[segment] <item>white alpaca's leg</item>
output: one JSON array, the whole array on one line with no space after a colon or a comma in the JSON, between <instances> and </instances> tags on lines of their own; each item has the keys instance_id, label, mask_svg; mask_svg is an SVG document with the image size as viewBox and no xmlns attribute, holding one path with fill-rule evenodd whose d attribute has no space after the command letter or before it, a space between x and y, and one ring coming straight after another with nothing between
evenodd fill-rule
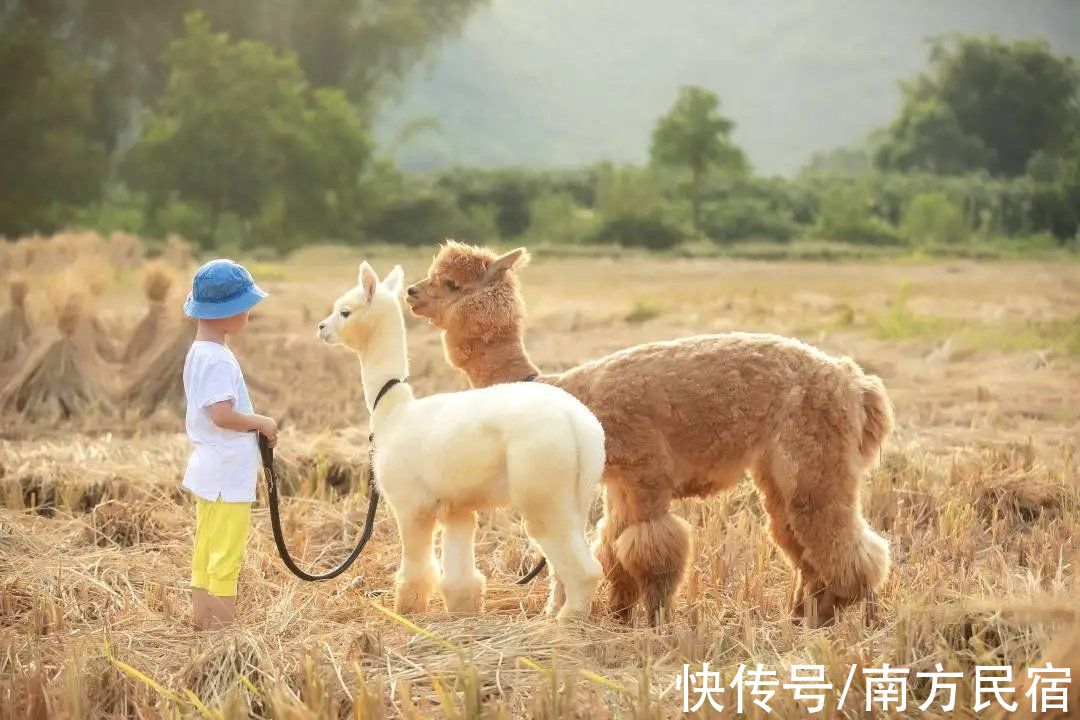
<instances>
[{"instance_id":1,"label":"white alpaca's leg","mask_svg":"<svg viewBox=\"0 0 1080 720\"><path fill-rule=\"evenodd\" d=\"M477 523L476 513L471 511L456 513L445 518L443 522L442 574L441 587L447 610L454 612L479 612L482 608L486 579L476 568L474 540Z\"/></svg>"},{"instance_id":2,"label":"white alpaca's leg","mask_svg":"<svg viewBox=\"0 0 1080 720\"><path fill-rule=\"evenodd\" d=\"M511 505L523 516L527 533L539 544L550 566L549 570L555 578L548 607L553 612L558 606L557 618L562 621L585 616L595 589L603 574L599 563L590 552L585 536L588 513L588 499L582 497L577 483L578 461L576 453L570 451L578 440L573 437L561 437L553 428L545 438L551 443L540 456L536 445L523 448L521 452L508 451L508 474L510 482ZM564 587L565 603L560 603L559 583Z\"/></svg>"},{"instance_id":3,"label":"white alpaca's leg","mask_svg":"<svg viewBox=\"0 0 1080 720\"><path fill-rule=\"evenodd\" d=\"M558 611L557 619L563 621L585 617L592 597L602 576L602 567L590 552L584 533L584 517L548 517L539 523L526 516L527 528L542 528L543 534L532 535L542 549L558 579L552 589L554 594L548 606L553 606L556 600L557 584L561 581L565 592L565 602Z\"/></svg>"},{"instance_id":4,"label":"white alpaca's leg","mask_svg":"<svg viewBox=\"0 0 1080 720\"><path fill-rule=\"evenodd\" d=\"M402 558L396 581L395 610L404 613L421 612L426 611L430 594L439 577L438 566L433 553L433 534L435 522L434 514L426 509L397 516L402 546Z\"/></svg>"},{"instance_id":5,"label":"white alpaca's leg","mask_svg":"<svg viewBox=\"0 0 1080 720\"><path fill-rule=\"evenodd\" d=\"M550 573L549 596L545 612L549 615L554 615L560 611L564 606L566 601L566 594L565 585L552 569Z\"/></svg>"}]
</instances>

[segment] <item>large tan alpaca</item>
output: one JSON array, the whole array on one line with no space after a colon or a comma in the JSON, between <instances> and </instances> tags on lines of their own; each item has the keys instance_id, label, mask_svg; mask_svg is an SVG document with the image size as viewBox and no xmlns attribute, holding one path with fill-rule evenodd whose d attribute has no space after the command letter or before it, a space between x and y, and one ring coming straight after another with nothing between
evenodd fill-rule
<instances>
[{"instance_id":1,"label":"large tan alpaca","mask_svg":"<svg viewBox=\"0 0 1080 720\"><path fill-rule=\"evenodd\" d=\"M796 571L789 608L813 624L830 620L836 608L871 593L883 583L889 570L889 544L867 526L860 511L859 484L892 427L892 408L880 379L864 373L851 359L833 357L796 340L765 334L731 333L644 344L584 364L561 374L540 376L537 380L561 387L580 399L600 420L606 433L605 505L595 549L609 580L610 610L626 621L640 598L656 623L685 575L692 548L689 524L669 511L672 499L705 496L732 486L748 469L760 490L772 535ZM539 373L522 345L525 310L514 268L528 260L524 248L503 255L450 241L435 256L428 278L408 288L408 301L414 312L442 330L447 361L467 374L473 387L523 380Z\"/></svg>"}]
</instances>

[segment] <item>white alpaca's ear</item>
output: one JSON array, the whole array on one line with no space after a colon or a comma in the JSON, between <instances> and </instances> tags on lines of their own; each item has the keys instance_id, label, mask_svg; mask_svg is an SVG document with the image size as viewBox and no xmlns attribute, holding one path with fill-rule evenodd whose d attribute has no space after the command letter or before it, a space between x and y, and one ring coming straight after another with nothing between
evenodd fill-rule
<instances>
[{"instance_id":1,"label":"white alpaca's ear","mask_svg":"<svg viewBox=\"0 0 1080 720\"><path fill-rule=\"evenodd\" d=\"M396 265L383 281L383 285L396 297L403 285L404 273L400 265Z\"/></svg>"},{"instance_id":2,"label":"white alpaca's ear","mask_svg":"<svg viewBox=\"0 0 1080 720\"><path fill-rule=\"evenodd\" d=\"M379 282L377 275L372 267L365 261L359 265L359 275L358 282L363 291L363 299L369 304L372 300Z\"/></svg>"},{"instance_id":3,"label":"white alpaca's ear","mask_svg":"<svg viewBox=\"0 0 1080 720\"><path fill-rule=\"evenodd\" d=\"M524 266L528 261L529 257L526 248L520 247L506 253L495 260L489 265L484 277L484 283L489 282L499 279L507 271L518 266Z\"/></svg>"}]
</instances>

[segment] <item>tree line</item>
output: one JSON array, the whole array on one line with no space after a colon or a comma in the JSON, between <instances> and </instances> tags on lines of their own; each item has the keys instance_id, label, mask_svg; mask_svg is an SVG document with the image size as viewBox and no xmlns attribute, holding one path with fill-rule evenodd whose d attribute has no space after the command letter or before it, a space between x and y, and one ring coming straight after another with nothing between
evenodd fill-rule
<instances>
[{"instance_id":1,"label":"tree line","mask_svg":"<svg viewBox=\"0 0 1080 720\"><path fill-rule=\"evenodd\" d=\"M157 238L174 231L206 246L266 246L283 251L311 241L427 243L450 236L482 242L517 239L556 244L616 244L664 249L688 243L720 245L748 239L782 243L803 237L877 245L949 246L1011 238L1021 245L1075 244L1080 223L1080 75L1073 59L1055 54L1044 41L951 36L932 41L926 71L902 83L902 103L894 120L858 145L818 153L795 178L761 177L732 138L734 122L722 112L718 95L702 87L685 87L654 127L647 165L601 163L569 171L452 169L425 175L404 175L380 152L370 133L373 113L427 49L460 26L478 0L379 0L292 0L269 7L255 0L166 0L133 8L119 0L44 0L15 6L0 17L0 170L0 232L10 237L79 225L104 231L122 229Z\"/></svg>"}]
</instances>

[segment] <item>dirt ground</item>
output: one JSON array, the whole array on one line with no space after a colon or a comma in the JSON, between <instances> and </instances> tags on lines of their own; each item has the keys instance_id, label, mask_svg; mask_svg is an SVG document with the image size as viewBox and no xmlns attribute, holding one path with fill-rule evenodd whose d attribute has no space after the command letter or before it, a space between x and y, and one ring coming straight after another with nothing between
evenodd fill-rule
<instances>
[{"instance_id":1,"label":"dirt ground","mask_svg":"<svg viewBox=\"0 0 1080 720\"><path fill-rule=\"evenodd\" d=\"M499 510L483 516L478 546L481 569L489 578L486 612L478 616L450 616L437 600L431 612L402 621L385 612L399 553L390 510L381 509L372 546L352 570L337 581L312 586L292 579L275 554L265 502L257 506L241 583L242 624L224 633L195 633L186 623L193 510L179 486L187 451L180 412L166 404L146 418L120 406L63 422L0 416L0 686L0 717L210 716L337 717L673 717L681 714L680 672L707 661L730 681L739 665L763 664L786 682L792 663L824 664L835 689L826 706L835 716L862 717L866 689L856 681L842 708L836 706L851 665L912 667L908 706L883 713L893 717L946 717L936 706L919 711L928 683L913 676L937 663L965 674L957 705L969 707L975 665L1011 665L1020 688L1023 669L1072 642L1072 667L1080 669L1077 562L1080 525L1080 265L1072 263L899 262L824 263L540 257L521 273L530 316L527 346L540 367L553 371L639 342L731 330L783 333L853 359L882 377L896 406L897 428L862 493L866 517L892 544L894 568L872 620L855 607L830 628L809 631L789 618L783 606L791 572L770 541L755 492L748 481L724 496L678 506L695 528L694 568L666 627L623 627L598 615L585 627L560 628L542 614L547 583L511 584L534 554L510 513ZM314 248L281 262L250 261L248 267L270 295L233 348L254 384L255 405L281 420L288 542L307 563L326 565L345 555L364 516L367 420L355 356L317 343L314 328L335 297L355 281L357 262L368 258L381 274L401 262L409 279L421 278L431 252ZM122 344L145 309L136 269L106 268L92 310L113 343ZM462 389L467 382L445 364L437 331L414 319L408 322L413 382L419 394ZM48 302L32 289L28 302L38 341L53 331ZM94 372L116 393L137 369L102 363ZM792 717L803 709L782 689L770 702L774 717ZM178 269L170 307L178 308L190 268Z\"/></svg>"}]
</instances>

